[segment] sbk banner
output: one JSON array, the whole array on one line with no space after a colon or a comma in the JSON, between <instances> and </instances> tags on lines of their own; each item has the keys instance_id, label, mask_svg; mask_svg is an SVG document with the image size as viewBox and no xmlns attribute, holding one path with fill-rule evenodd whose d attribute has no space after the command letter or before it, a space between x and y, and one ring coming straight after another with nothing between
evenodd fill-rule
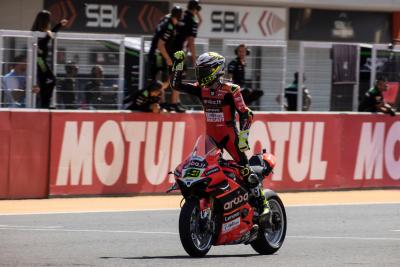
<instances>
[{"instance_id":1,"label":"sbk banner","mask_svg":"<svg viewBox=\"0 0 400 267\"><path fill-rule=\"evenodd\" d=\"M68 23L63 31L80 32L127 34L147 34L152 35L161 17L169 12L169 3L165 1L152 2L148 1L118 0L120 1L98 0L44 0L44 7L52 13L52 24L55 25L63 19L68 19Z\"/></svg>"},{"instance_id":2,"label":"sbk banner","mask_svg":"<svg viewBox=\"0 0 400 267\"><path fill-rule=\"evenodd\" d=\"M173 183L173 177L166 174L171 171L190 153L198 136L204 134L204 114L162 114L124 113L52 113L51 130L50 195L91 195L164 192ZM277 164L273 175L265 180L265 186L277 190L306 190L380 187L400 187L400 120L383 115L309 114L256 114L251 130L249 140L252 150L247 154L258 153L264 148L276 155Z\"/></svg>"},{"instance_id":3,"label":"sbk banner","mask_svg":"<svg viewBox=\"0 0 400 267\"><path fill-rule=\"evenodd\" d=\"M251 39L274 40L286 40L287 16L286 17L287 10L283 8L259 7L224 5L202 5L202 9L200 13L202 19L199 25L198 36L204 38L228 38ZM185 4L180 4L181 6L185 6Z\"/></svg>"}]
</instances>

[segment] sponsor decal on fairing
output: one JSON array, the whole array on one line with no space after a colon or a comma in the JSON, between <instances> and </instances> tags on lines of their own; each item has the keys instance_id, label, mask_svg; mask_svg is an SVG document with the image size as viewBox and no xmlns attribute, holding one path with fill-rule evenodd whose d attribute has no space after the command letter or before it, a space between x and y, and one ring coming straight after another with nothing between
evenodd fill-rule
<instances>
[{"instance_id":1,"label":"sponsor decal on fairing","mask_svg":"<svg viewBox=\"0 0 400 267\"><path fill-rule=\"evenodd\" d=\"M222 227L222 233L226 233L232 230L240 225L241 218L239 217L233 220L223 224Z\"/></svg>"},{"instance_id":2,"label":"sponsor decal on fairing","mask_svg":"<svg viewBox=\"0 0 400 267\"><path fill-rule=\"evenodd\" d=\"M240 212L238 211L234 213L229 215L224 216L224 222L227 222L232 220L240 216Z\"/></svg>"},{"instance_id":3,"label":"sponsor decal on fairing","mask_svg":"<svg viewBox=\"0 0 400 267\"><path fill-rule=\"evenodd\" d=\"M221 169L219 167L215 167L211 169L206 171L204 174L206 175L204 176L208 176L219 171Z\"/></svg>"}]
</instances>

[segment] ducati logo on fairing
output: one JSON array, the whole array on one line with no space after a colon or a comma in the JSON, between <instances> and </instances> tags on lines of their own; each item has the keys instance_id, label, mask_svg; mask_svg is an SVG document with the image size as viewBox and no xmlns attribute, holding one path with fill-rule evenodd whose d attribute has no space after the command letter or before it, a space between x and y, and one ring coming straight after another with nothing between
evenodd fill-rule
<instances>
[{"instance_id":1,"label":"ducati logo on fairing","mask_svg":"<svg viewBox=\"0 0 400 267\"><path fill-rule=\"evenodd\" d=\"M242 203L248 200L248 193L243 194L245 195L240 195L236 197L232 200L224 204L224 210L230 210Z\"/></svg>"}]
</instances>

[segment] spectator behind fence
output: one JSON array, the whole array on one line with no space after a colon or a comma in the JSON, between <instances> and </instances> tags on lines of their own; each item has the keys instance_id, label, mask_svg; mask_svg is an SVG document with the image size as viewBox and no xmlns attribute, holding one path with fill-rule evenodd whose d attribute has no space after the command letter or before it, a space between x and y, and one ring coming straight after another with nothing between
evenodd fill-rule
<instances>
[{"instance_id":1,"label":"spectator behind fence","mask_svg":"<svg viewBox=\"0 0 400 267\"><path fill-rule=\"evenodd\" d=\"M3 102L5 107L17 108L21 108L25 107L25 101L26 79L26 55L19 55L13 61L14 65L11 71L4 76L2 80L2 87L4 91L3 98ZM32 92L37 94L40 90L39 87L33 85Z\"/></svg>"},{"instance_id":2,"label":"spectator behind fence","mask_svg":"<svg viewBox=\"0 0 400 267\"><path fill-rule=\"evenodd\" d=\"M294 81L286 88L285 89L284 95L285 99L284 107L286 111L297 111L297 107L298 85L298 72L294 72ZM303 84L302 88L303 92L302 91L303 96L302 111L307 111L310 109L311 105L311 96L307 88ZM281 103L281 95L279 95L275 98L277 102ZM304 74L303 75L303 82L305 82L306 78Z\"/></svg>"},{"instance_id":3,"label":"spectator behind fence","mask_svg":"<svg viewBox=\"0 0 400 267\"><path fill-rule=\"evenodd\" d=\"M159 113L161 112L160 104L162 87L162 83L159 81L154 81L146 88L138 91L134 94L128 97L124 102L126 104L126 108L135 111Z\"/></svg>"},{"instance_id":4,"label":"spectator behind fence","mask_svg":"<svg viewBox=\"0 0 400 267\"><path fill-rule=\"evenodd\" d=\"M247 56L250 55L250 50L243 44L241 44L235 48L235 53L237 57L232 60L228 65L228 73L233 83L240 86L242 95L244 100L247 105L259 99L263 95L263 91L250 89L246 85L245 77L246 59Z\"/></svg>"},{"instance_id":5,"label":"spectator behind fence","mask_svg":"<svg viewBox=\"0 0 400 267\"><path fill-rule=\"evenodd\" d=\"M62 26L66 26L69 20L62 19L52 30L50 20L51 14L48 10L43 10L38 13L32 26L31 31L36 31L45 32L47 36L39 38L38 43L37 68L37 72L39 87L41 88L40 93L40 108L49 108L51 99L56 81L56 79L52 71L47 62L48 50L48 42L54 37L54 33L58 31Z\"/></svg>"},{"instance_id":6,"label":"spectator behind fence","mask_svg":"<svg viewBox=\"0 0 400 267\"><path fill-rule=\"evenodd\" d=\"M75 62L69 61L68 61L65 66L66 76L60 83L60 89L58 92L58 98L62 103L65 109L76 109L77 99L76 95L77 87L77 83L76 78L79 69Z\"/></svg>"},{"instance_id":7,"label":"spectator behind fence","mask_svg":"<svg viewBox=\"0 0 400 267\"><path fill-rule=\"evenodd\" d=\"M172 61L173 53L177 50L174 48L176 35L176 26L182 15L182 8L178 6L174 6L171 11L171 13L164 16L160 21L153 36L150 50L148 55L149 75L150 81L152 82L157 80L157 76L161 71L161 79L163 84L162 91L162 99L163 103L161 103L162 107L170 111L181 112L185 112L185 110L179 103L179 92L175 90L172 91L171 103L166 103L165 93L165 89L169 88L169 70L172 66Z\"/></svg>"},{"instance_id":8,"label":"spectator behind fence","mask_svg":"<svg viewBox=\"0 0 400 267\"><path fill-rule=\"evenodd\" d=\"M359 105L358 111L363 112L381 112L395 116L396 114L390 105L384 101L383 92L387 90L386 78L380 76L375 82L373 87L368 90L364 95Z\"/></svg>"},{"instance_id":9,"label":"spectator behind fence","mask_svg":"<svg viewBox=\"0 0 400 267\"><path fill-rule=\"evenodd\" d=\"M103 107L103 101L101 91L104 87L103 81L104 77L104 71L103 67L99 65L96 65L92 67L91 74L91 79L87 84L85 87L85 95L86 103L89 107L89 109L102 109Z\"/></svg>"},{"instance_id":10,"label":"spectator behind fence","mask_svg":"<svg viewBox=\"0 0 400 267\"><path fill-rule=\"evenodd\" d=\"M189 0L187 5L187 9L184 13L183 18L178 22L177 27L177 34L175 43L174 48L174 52L182 50L189 52L191 56L192 66L195 66L196 62L196 58L195 39L197 37L197 33L199 22L201 19L200 14L201 8L200 4L198 0ZM187 49L184 49L185 42Z\"/></svg>"}]
</instances>

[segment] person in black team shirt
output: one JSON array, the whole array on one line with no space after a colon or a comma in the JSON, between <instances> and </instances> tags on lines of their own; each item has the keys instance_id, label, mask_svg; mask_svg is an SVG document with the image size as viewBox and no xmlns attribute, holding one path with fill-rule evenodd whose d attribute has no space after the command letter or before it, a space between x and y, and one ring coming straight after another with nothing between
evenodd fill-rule
<instances>
[{"instance_id":1,"label":"person in black team shirt","mask_svg":"<svg viewBox=\"0 0 400 267\"><path fill-rule=\"evenodd\" d=\"M382 93L387 90L386 79L382 77L379 77L375 82L374 87L370 88L365 94L362 99L359 106L358 110L362 112L381 112L395 116L396 114L395 112L389 104L384 102L384 98Z\"/></svg>"},{"instance_id":2,"label":"person in black team shirt","mask_svg":"<svg viewBox=\"0 0 400 267\"><path fill-rule=\"evenodd\" d=\"M241 92L246 105L248 105L263 96L263 92L259 90L253 90L246 87L245 74L246 60L246 56L250 55L250 51L244 44L240 44L235 50L236 57L229 63L228 68L228 73L233 83L239 85L242 90Z\"/></svg>"},{"instance_id":3,"label":"person in black team shirt","mask_svg":"<svg viewBox=\"0 0 400 267\"><path fill-rule=\"evenodd\" d=\"M187 5L187 9L184 14L183 18L178 22L177 29L177 34L176 38L175 47L174 46L175 51L186 50L184 47L185 41L186 43L187 51L190 52L191 56L192 65L195 66L196 62L195 38L197 37L197 33L200 17L201 6L198 0L190 0Z\"/></svg>"},{"instance_id":4,"label":"person in black team shirt","mask_svg":"<svg viewBox=\"0 0 400 267\"><path fill-rule=\"evenodd\" d=\"M153 37L150 50L148 56L150 78L151 82L156 81L158 73L161 72L161 79L163 83L162 92L162 98L165 102L164 90L169 87L169 70L172 66L173 62L171 58L173 57L176 33L176 25L181 18L183 12L181 6L174 6L171 11L171 13L164 16L160 21ZM177 112L184 112L177 103L177 98L178 92L172 91L172 104L161 103L164 107Z\"/></svg>"},{"instance_id":5,"label":"person in black team shirt","mask_svg":"<svg viewBox=\"0 0 400 267\"><path fill-rule=\"evenodd\" d=\"M286 100L284 107L286 111L297 111L297 106L298 84L298 72L294 72L294 80L289 86L285 88L284 96ZM307 111L310 109L311 103L311 96L307 88L303 85L303 104L302 111ZM281 95L276 96L276 101L280 103L281 101ZM306 81L306 77L303 73L303 81Z\"/></svg>"},{"instance_id":6,"label":"person in black team shirt","mask_svg":"<svg viewBox=\"0 0 400 267\"><path fill-rule=\"evenodd\" d=\"M37 68L37 72L38 80L40 91L40 108L49 108L52 95L56 80L54 75L47 62L48 50L48 42L54 37L54 33L58 31L62 26L66 26L69 20L63 19L52 29L51 28L50 20L51 14L48 10L43 10L38 13L32 26L31 31L39 31L47 33L45 37L39 38L38 43Z\"/></svg>"},{"instance_id":7,"label":"person in black team shirt","mask_svg":"<svg viewBox=\"0 0 400 267\"><path fill-rule=\"evenodd\" d=\"M154 81L146 88L138 91L134 94L129 97L124 101L127 109L134 111L151 112L156 113L160 113L162 110L159 105L161 93L162 83L158 81Z\"/></svg>"}]
</instances>

